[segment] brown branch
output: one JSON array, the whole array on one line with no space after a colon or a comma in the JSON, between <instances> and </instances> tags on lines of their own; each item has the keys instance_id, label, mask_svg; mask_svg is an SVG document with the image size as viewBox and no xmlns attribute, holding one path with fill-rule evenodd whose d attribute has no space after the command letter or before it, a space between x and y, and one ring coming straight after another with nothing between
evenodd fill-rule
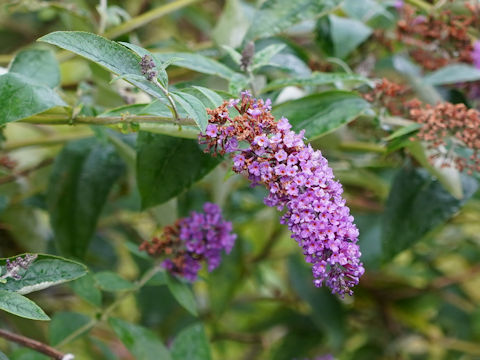
<instances>
[{"instance_id":1,"label":"brown branch","mask_svg":"<svg viewBox=\"0 0 480 360\"><path fill-rule=\"evenodd\" d=\"M65 354L41 342L1 329L0 330L0 337L16 343L34 350L38 352L46 355L56 360L69 360L74 358L73 355Z\"/></svg>"},{"instance_id":2,"label":"brown branch","mask_svg":"<svg viewBox=\"0 0 480 360\"><path fill-rule=\"evenodd\" d=\"M17 178L29 175L30 173L40 169L53 163L53 159L45 159L38 164L34 166L12 174L7 176L3 177L0 178L0 185L2 185L16 180Z\"/></svg>"},{"instance_id":3,"label":"brown branch","mask_svg":"<svg viewBox=\"0 0 480 360\"><path fill-rule=\"evenodd\" d=\"M278 241L282 234L283 234L284 228L280 226L276 226L276 227L263 247L258 254L251 259L250 260L251 263L255 263L260 262L266 259L270 254L273 248Z\"/></svg>"}]
</instances>

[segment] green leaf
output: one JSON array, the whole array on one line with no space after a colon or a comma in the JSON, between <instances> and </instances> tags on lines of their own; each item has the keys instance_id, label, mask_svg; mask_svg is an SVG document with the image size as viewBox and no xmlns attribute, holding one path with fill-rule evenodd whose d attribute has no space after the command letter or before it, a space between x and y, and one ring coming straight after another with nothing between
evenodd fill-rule
<instances>
[{"instance_id":1,"label":"green leaf","mask_svg":"<svg viewBox=\"0 0 480 360\"><path fill-rule=\"evenodd\" d=\"M382 224L382 240L385 259L389 259L398 253L410 247L425 236L428 232L452 217L470 197L474 194L478 187L477 182L469 177L462 177L464 195L463 199L457 199L444 189L439 180L434 180L426 170L409 167L399 171L393 183L387 202Z\"/></svg>"},{"instance_id":2,"label":"green leaf","mask_svg":"<svg viewBox=\"0 0 480 360\"><path fill-rule=\"evenodd\" d=\"M283 50L286 46L285 44L272 44L263 49L255 54L253 58L252 65L252 70L254 70L260 68L269 64L273 56L274 56Z\"/></svg>"},{"instance_id":3,"label":"green leaf","mask_svg":"<svg viewBox=\"0 0 480 360\"><path fill-rule=\"evenodd\" d=\"M247 89L249 85L249 83L248 79L244 76L240 74L236 74L231 78L229 80L229 88L228 90L230 94L238 95L243 90Z\"/></svg>"},{"instance_id":4,"label":"green leaf","mask_svg":"<svg viewBox=\"0 0 480 360\"><path fill-rule=\"evenodd\" d=\"M0 76L0 125L10 122L26 118L40 113L57 106L66 106L62 99L50 88L46 85L39 84L20 74L14 73L8 73Z\"/></svg>"},{"instance_id":5,"label":"green leaf","mask_svg":"<svg viewBox=\"0 0 480 360\"><path fill-rule=\"evenodd\" d=\"M44 42L52 44L77 54L96 63L115 74L122 76L130 74L141 76L138 78L129 78L130 82L142 90L155 97L160 98L165 98L163 94L158 87L144 78L140 78L142 75L140 65L141 58L121 44L91 33L78 31L58 31L46 35L38 40Z\"/></svg>"},{"instance_id":6,"label":"green leaf","mask_svg":"<svg viewBox=\"0 0 480 360\"><path fill-rule=\"evenodd\" d=\"M212 33L213 38L217 44L224 45L234 48L240 46L249 26L249 22L246 16L241 0L227 0L223 9L221 16L220 16Z\"/></svg>"},{"instance_id":7,"label":"green leaf","mask_svg":"<svg viewBox=\"0 0 480 360\"><path fill-rule=\"evenodd\" d=\"M242 64L241 63L242 56L241 53L240 53L230 46L224 45L222 47L228 54L234 62L238 65Z\"/></svg>"},{"instance_id":8,"label":"green leaf","mask_svg":"<svg viewBox=\"0 0 480 360\"><path fill-rule=\"evenodd\" d=\"M189 69L198 72L211 75L215 75L228 80L237 73L233 71L233 70L217 61L199 54L178 52L179 53L154 53L154 59L158 62L166 62L173 58L178 58L174 65L177 66Z\"/></svg>"},{"instance_id":9,"label":"green leaf","mask_svg":"<svg viewBox=\"0 0 480 360\"><path fill-rule=\"evenodd\" d=\"M342 8L349 16L361 21L365 22L379 15L383 16L390 20L395 20L391 13L386 10L383 4L379 4L376 0L364 0L360 1L354 0L345 0L342 6Z\"/></svg>"},{"instance_id":10,"label":"green leaf","mask_svg":"<svg viewBox=\"0 0 480 360\"><path fill-rule=\"evenodd\" d=\"M316 86L334 84L338 82L345 83L350 83L369 84L372 82L370 80L362 76L357 74L341 73L328 73L314 72L311 76L307 77L288 78L278 79L271 82L262 89L263 93L274 90L286 87L287 86Z\"/></svg>"},{"instance_id":11,"label":"green leaf","mask_svg":"<svg viewBox=\"0 0 480 360\"><path fill-rule=\"evenodd\" d=\"M195 324L181 331L176 337L171 349L171 355L173 360L183 360L187 359L192 360L210 360L211 356L209 344L203 325L199 324Z\"/></svg>"},{"instance_id":12,"label":"green leaf","mask_svg":"<svg viewBox=\"0 0 480 360\"><path fill-rule=\"evenodd\" d=\"M97 307L100 307L102 303L102 294L100 290L95 286L95 281L93 276L89 272L88 274L72 282L70 285L75 293L80 297L89 303Z\"/></svg>"},{"instance_id":13,"label":"green leaf","mask_svg":"<svg viewBox=\"0 0 480 360\"><path fill-rule=\"evenodd\" d=\"M92 320L87 316L79 313L73 312L58 312L53 316L49 326L49 341L50 345L55 346L59 344L65 339L78 330L90 322ZM72 341L85 333L85 332L78 334Z\"/></svg>"},{"instance_id":14,"label":"green leaf","mask_svg":"<svg viewBox=\"0 0 480 360\"><path fill-rule=\"evenodd\" d=\"M32 301L22 295L15 292L0 289L0 309L15 315L25 318L35 320L50 320L50 319L41 308Z\"/></svg>"},{"instance_id":15,"label":"green leaf","mask_svg":"<svg viewBox=\"0 0 480 360\"><path fill-rule=\"evenodd\" d=\"M95 230L98 218L106 201L110 190L114 183L122 174L124 170L124 164L117 155L114 148L111 144L102 143L92 137L68 143L57 157L54 164L47 193L47 201L51 224L55 234L55 242L61 253L69 256L81 258L85 255Z\"/></svg>"},{"instance_id":16,"label":"green leaf","mask_svg":"<svg viewBox=\"0 0 480 360\"><path fill-rule=\"evenodd\" d=\"M358 20L340 17L333 15L329 15L331 36L334 47L334 53L336 57L344 58L354 50L370 36L372 32L372 29Z\"/></svg>"},{"instance_id":17,"label":"green leaf","mask_svg":"<svg viewBox=\"0 0 480 360\"><path fill-rule=\"evenodd\" d=\"M166 274L167 285L170 291L177 301L182 306L189 312L196 317L198 315L196 301L193 293L190 287L185 283L181 281L175 277L169 274Z\"/></svg>"},{"instance_id":18,"label":"green leaf","mask_svg":"<svg viewBox=\"0 0 480 360\"><path fill-rule=\"evenodd\" d=\"M26 294L48 288L60 284L77 279L87 274L87 269L84 265L74 261L51 255L44 255L40 254L38 257L25 272L20 280L13 280L9 279L6 284L0 284L0 289L18 292L21 294ZM0 259L0 266L4 267L7 259ZM10 258L12 260L18 256Z\"/></svg>"},{"instance_id":19,"label":"green leaf","mask_svg":"<svg viewBox=\"0 0 480 360\"><path fill-rule=\"evenodd\" d=\"M0 360L9 360L7 356L2 352L0 350Z\"/></svg>"},{"instance_id":20,"label":"green leaf","mask_svg":"<svg viewBox=\"0 0 480 360\"><path fill-rule=\"evenodd\" d=\"M15 350L10 354L10 356L11 360L51 360L51 358L27 348L19 348Z\"/></svg>"},{"instance_id":21,"label":"green leaf","mask_svg":"<svg viewBox=\"0 0 480 360\"><path fill-rule=\"evenodd\" d=\"M53 88L60 84L60 70L58 62L52 52L48 50L34 49L27 49L19 52L15 57L9 67L9 72L21 74L33 82L38 82L39 84L43 84Z\"/></svg>"},{"instance_id":22,"label":"green leaf","mask_svg":"<svg viewBox=\"0 0 480 360\"><path fill-rule=\"evenodd\" d=\"M328 337L332 346L336 347L340 346L345 336L345 312L337 298L330 293L329 289L325 288L316 288L313 284L313 276L311 271L299 256L292 255L288 259L288 272L292 286L296 292L304 301L308 303L312 310L312 318L315 323L320 329L324 330Z\"/></svg>"},{"instance_id":23,"label":"green leaf","mask_svg":"<svg viewBox=\"0 0 480 360\"><path fill-rule=\"evenodd\" d=\"M180 194L194 183L202 178L216 166L220 163L221 159L212 157L201 150L196 140L184 139L141 131L137 140L137 181L142 201L142 207L145 208L160 204Z\"/></svg>"},{"instance_id":24,"label":"green leaf","mask_svg":"<svg viewBox=\"0 0 480 360\"><path fill-rule=\"evenodd\" d=\"M97 285L101 290L112 292L122 291L126 291L134 289L134 284L127 280L121 277L117 274L113 272L107 271L97 273L94 277Z\"/></svg>"},{"instance_id":25,"label":"green leaf","mask_svg":"<svg viewBox=\"0 0 480 360\"><path fill-rule=\"evenodd\" d=\"M480 70L471 65L463 64L452 64L444 67L429 74L424 77L425 82L430 85L439 85L454 84L466 82L470 82L480 80Z\"/></svg>"},{"instance_id":26,"label":"green leaf","mask_svg":"<svg viewBox=\"0 0 480 360\"><path fill-rule=\"evenodd\" d=\"M341 0L297 0L293 1L289 0L265 0L262 4L259 10L254 14L252 23L246 36L246 40L250 40L258 38L265 38L282 32L288 29L294 25L302 21L320 18L337 7L341 2Z\"/></svg>"},{"instance_id":27,"label":"green leaf","mask_svg":"<svg viewBox=\"0 0 480 360\"><path fill-rule=\"evenodd\" d=\"M131 324L119 319L112 318L108 321L119 338L126 347L132 354L136 360L170 360L171 358L169 353L166 348L153 332L143 327Z\"/></svg>"},{"instance_id":28,"label":"green leaf","mask_svg":"<svg viewBox=\"0 0 480 360\"><path fill-rule=\"evenodd\" d=\"M199 92L206 98L207 98L210 103L210 108L212 109L217 107L223 103L223 98L219 95L216 92L204 87L198 86L192 86L193 88Z\"/></svg>"},{"instance_id":29,"label":"green leaf","mask_svg":"<svg viewBox=\"0 0 480 360\"><path fill-rule=\"evenodd\" d=\"M273 111L274 115L278 118L283 116L289 119L294 130L298 131L305 129L305 136L310 140L317 138L331 132L355 119L359 116L364 114L366 110L370 108L369 103L354 93L342 91L329 91L312 95L283 103L275 107Z\"/></svg>"},{"instance_id":30,"label":"green leaf","mask_svg":"<svg viewBox=\"0 0 480 360\"><path fill-rule=\"evenodd\" d=\"M196 123L200 129L200 131L204 132L207 126L208 122L208 118L207 114L206 109L202 102L194 96L183 92L171 92L172 96L174 99Z\"/></svg>"}]
</instances>

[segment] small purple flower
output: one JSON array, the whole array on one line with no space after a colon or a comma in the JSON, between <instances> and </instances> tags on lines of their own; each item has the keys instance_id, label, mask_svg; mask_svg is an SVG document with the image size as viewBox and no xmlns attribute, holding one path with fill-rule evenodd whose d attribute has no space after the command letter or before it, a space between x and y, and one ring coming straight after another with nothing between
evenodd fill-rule
<instances>
[{"instance_id":1,"label":"small purple flower","mask_svg":"<svg viewBox=\"0 0 480 360\"><path fill-rule=\"evenodd\" d=\"M404 5L404 0L395 0L395 1L393 5L394 8L398 10L402 9Z\"/></svg>"},{"instance_id":2,"label":"small purple flower","mask_svg":"<svg viewBox=\"0 0 480 360\"><path fill-rule=\"evenodd\" d=\"M479 42L478 40L474 42L472 54L471 53L472 57L474 66L478 69L480 69L480 40Z\"/></svg>"},{"instance_id":3,"label":"small purple flower","mask_svg":"<svg viewBox=\"0 0 480 360\"><path fill-rule=\"evenodd\" d=\"M221 213L221 209L215 204L205 202L202 213L192 212L189 217L183 218L177 221L175 225L165 227L161 238L155 238L150 242L145 242L140 246L140 250L144 250L153 256L162 256L167 257L162 264L165 269L173 274L184 278L190 281L195 281L202 266L202 261L207 262L207 268L209 272L215 269L220 264L222 250L228 254L233 248L236 238L236 234L232 233L232 224L224 220Z\"/></svg>"},{"instance_id":4,"label":"small purple flower","mask_svg":"<svg viewBox=\"0 0 480 360\"><path fill-rule=\"evenodd\" d=\"M217 126L213 124L208 124L206 130L206 134L211 137L217 137L217 130L218 132Z\"/></svg>"}]
</instances>

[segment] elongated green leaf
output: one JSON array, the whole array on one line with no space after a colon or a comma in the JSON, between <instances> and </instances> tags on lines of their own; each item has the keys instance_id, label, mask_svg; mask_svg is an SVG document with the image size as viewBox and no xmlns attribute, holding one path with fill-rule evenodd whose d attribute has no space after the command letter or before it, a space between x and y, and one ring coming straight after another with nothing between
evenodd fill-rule
<instances>
[{"instance_id":1,"label":"elongated green leaf","mask_svg":"<svg viewBox=\"0 0 480 360\"><path fill-rule=\"evenodd\" d=\"M93 276L89 272L87 275L80 278L72 282L70 285L75 293L80 297L89 303L97 307L100 307L102 302L102 294L100 290L95 286L95 281Z\"/></svg>"},{"instance_id":2,"label":"elongated green leaf","mask_svg":"<svg viewBox=\"0 0 480 360\"><path fill-rule=\"evenodd\" d=\"M217 22L212 34L213 38L217 44L224 45L234 48L240 46L249 26L249 22L247 18L241 2L240 0L227 0L224 7L221 15Z\"/></svg>"},{"instance_id":3,"label":"elongated green leaf","mask_svg":"<svg viewBox=\"0 0 480 360\"><path fill-rule=\"evenodd\" d=\"M117 335L122 342L132 354L136 360L170 360L171 358L169 352L153 332L143 327L131 324L119 319L112 318L108 321Z\"/></svg>"},{"instance_id":4,"label":"elongated green leaf","mask_svg":"<svg viewBox=\"0 0 480 360\"><path fill-rule=\"evenodd\" d=\"M220 163L221 159L212 157L201 150L196 140L183 139L141 131L139 134L137 142L137 181L142 200L142 206L145 208L160 204L178 195L204 176Z\"/></svg>"},{"instance_id":5,"label":"elongated green leaf","mask_svg":"<svg viewBox=\"0 0 480 360\"><path fill-rule=\"evenodd\" d=\"M171 355L173 360L182 360L186 359L193 360L211 360L211 355L207 337L204 329L201 324L195 324L181 331L176 337L171 350Z\"/></svg>"},{"instance_id":6,"label":"elongated green leaf","mask_svg":"<svg viewBox=\"0 0 480 360\"><path fill-rule=\"evenodd\" d=\"M172 58L178 58L178 60L174 62L176 66L182 67L198 72L207 74L214 75L224 78L228 80L235 74L236 74L233 70L217 61L199 54L178 52L176 53L155 53L153 58L157 61L161 62L165 62Z\"/></svg>"},{"instance_id":7,"label":"elongated green leaf","mask_svg":"<svg viewBox=\"0 0 480 360\"><path fill-rule=\"evenodd\" d=\"M382 226L382 239L385 258L389 259L401 251L407 249L418 241L431 230L453 216L470 197L474 194L478 187L477 182L469 177L462 177L464 195L463 199L457 199L444 189L438 180L434 180L426 170L409 167L400 170L393 183L387 203Z\"/></svg>"},{"instance_id":8,"label":"elongated green leaf","mask_svg":"<svg viewBox=\"0 0 480 360\"><path fill-rule=\"evenodd\" d=\"M246 36L246 40L269 37L282 32L288 29L301 21L319 18L332 10L341 3L341 0L298 0L294 1L288 0L266 0L255 14L251 25Z\"/></svg>"},{"instance_id":9,"label":"elongated green leaf","mask_svg":"<svg viewBox=\"0 0 480 360\"><path fill-rule=\"evenodd\" d=\"M198 315L196 302L192 291L188 285L175 277L170 275L171 274L166 274L167 285L172 294L178 302L181 305L189 312L196 317Z\"/></svg>"},{"instance_id":10,"label":"elongated green leaf","mask_svg":"<svg viewBox=\"0 0 480 360\"><path fill-rule=\"evenodd\" d=\"M253 70L257 69L269 64L273 56L274 56L283 50L286 46L285 44L272 44L263 49L255 54L253 58L252 69Z\"/></svg>"},{"instance_id":11,"label":"elongated green leaf","mask_svg":"<svg viewBox=\"0 0 480 360\"><path fill-rule=\"evenodd\" d=\"M342 58L346 57L371 35L372 29L358 20L345 18L334 15L330 15L329 18L331 30L331 34L335 56Z\"/></svg>"},{"instance_id":12,"label":"elongated green leaf","mask_svg":"<svg viewBox=\"0 0 480 360\"><path fill-rule=\"evenodd\" d=\"M463 64L452 64L444 67L431 73L424 77L425 82L430 85L440 85L461 83L466 82L470 82L480 80L480 70L471 65Z\"/></svg>"},{"instance_id":13,"label":"elongated green leaf","mask_svg":"<svg viewBox=\"0 0 480 360\"><path fill-rule=\"evenodd\" d=\"M329 292L328 288L316 288L313 284L313 276L311 271L302 261L299 256L291 255L288 260L288 272L292 286L296 292L304 301L308 303L312 310L312 319L318 327L326 332L332 346L336 347L340 345L345 336L345 312L337 298Z\"/></svg>"},{"instance_id":14,"label":"elongated green leaf","mask_svg":"<svg viewBox=\"0 0 480 360\"><path fill-rule=\"evenodd\" d=\"M282 103L273 110L274 115L278 118L284 116L290 120L294 130L298 131L304 129L306 130L305 136L310 140L326 134L348 123L364 113L371 106L364 99L353 93L341 91L329 91Z\"/></svg>"},{"instance_id":15,"label":"elongated green leaf","mask_svg":"<svg viewBox=\"0 0 480 360\"><path fill-rule=\"evenodd\" d=\"M51 108L59 106L66 106L62 99L50 88L46 85L39 84L20 74L14 73L8 73L0 76L0 125L10 122L26 118L45 111Z\"/></svg>"},{"instance_id":16,"label":"elongated green leaf","mask_svg":"<svg viewBox=\"0 0 480 360\"><path fill-rule=\"evenodd\" d=\"M48 86L52 88L58 86L60 83L60 71L58 63L53 53L49 50L33 49L27 49L21 51L16 55L9 68L9 72L22 74L33 82L37 82Z\"/></svg>"},{"instance_id":17,"label":"elongated green leaf","mask_svg":"<svg viewBox=\"0 0 480 360\"><path fill-rule=\"evenodd\" d=\"M56 159L52 173L47 194L47 202L52 226L55 233L55 241L58 248L63 254L74 257L83 257L96 228L96 223L110 190L114 183L124 171L124 164L117 155L112 145L101 143L92 137L68 143Z\"/></svg>"},{"instance_id":18,"label":"elongated green leaf","mask_svg":"<svg viewBox=\"0 0 480 360\"><path fill-rule=\"evenodd\" d=\"M207 88L199 86L193 86L194 89L201 93L204 97L208 99L210 103L210 108L212 109L222 104L223 102L223 98L215 92Z\"/></svg>"},{"instance_id":19,"label":"elongated green leaf","mask_svg":"<svg viewBox=\"0 0 480 360\"><path fill-rule=\"evenodd\" d=\"M361 21L365 22L379 15L381 15L390 20L394 20L393 15L385 9L385 4L381 4L375 0L364 0L360 1L354 0L345 0L342 5L342 9L351 17Z\"/></svg>"},{"instance_id":20,"label":"elongated green leaf","mask_svg":"<svg viewBox=\"0 0 480 360\"><path fill-rule=\"evenodd\" d=\"M58 312L53 316L49 326L49 343L53 346L55 346L62 342L62 341L81 328L92 320L87 316L79 313L73 312ZM79 333L75 339L84 334L85 333Z\"/></svg>"},{"instance_id":21,"label":"elongated green leaf","mask_svg":"<svg viewBox=\"0 0 480 360\"><path fill-rule=\"evenodd\" d=\"M18 292L21 294L26 294L37 291L80 278L87 273L87 268L83 265L74 261L50 255L38 255L38 257L24 273L20 280L7 279L8 281L4 284L0 284L0 289ZM0 265L3 269L7 259L0 259ZM17 257L12 257L11 260Z\"/></svg>"},{"instance_id":22,"label":"elongated green leaf","mask_svg":"<svg viewBox=\"0 0 480 360\"><path fill-rule=\"evenodd\" d=\"M341 73L326 73L314 72L311 76L307 77L289 78L277 79L271 82L266 86L262 90L262 92L266 92L274 90L288 86L317 86L322 85L333 84L338 82L345 83L352 83L361 84L365 83L369 84L370 80L362 76L357 74Z\"/></svg>"},{"instance_id":23,"label":"elongated green leaf","mask_svg":"<svg viewBox=\"0 0 480 360\"><path fill-rule=\"evenodd\" d=\"M18 293L0 289L0 310L2 310L24 318L35 320L50 320L50 319L41 308L32 301L22 295L18 294Z\"/></svg>"},{"instance_id":24,"label":"elongated green leaf","mask_svg":"<svg viewBox=\"0 0 480 360\"><path fill-rule=\"evenodd\" d=\"M183 92L173 92L172 95L174 99L185 111L196 123L202 132L207 128L208 119L206 109L202 102L194 96Z\"/></svg>"},{"instance_id":25,"label":"elongated green leaf","mask_svg":"<svg viewBox=\"0 0 480 360\"><path fill-rule=\"evenodd\" d=\"M76 31L58 31L46 35L39 39L40 41L52 44L75 53L96 63L110 71L120 76L129 74L142 76L140 65L141 57L120 44L97 35L91 33ZM145 79L137 78L129 78L130 82L142 90L155 97L160 98L164 98L163 93L159 90L157 86Z\"/></svg>"},{"instance_id":26,"label":"elongated green leaf","mask_svg":"<svg viewBox=\"0 0 480 360\"><path fill-rule=\"evenodd\" d=\"M121 277L117 274L113 272L107 271L97 273L94 277L96 282L99 288L105 291L109 291L111 292L133 290L134 286L131 282Z\"/></svg>"}]
</instances>

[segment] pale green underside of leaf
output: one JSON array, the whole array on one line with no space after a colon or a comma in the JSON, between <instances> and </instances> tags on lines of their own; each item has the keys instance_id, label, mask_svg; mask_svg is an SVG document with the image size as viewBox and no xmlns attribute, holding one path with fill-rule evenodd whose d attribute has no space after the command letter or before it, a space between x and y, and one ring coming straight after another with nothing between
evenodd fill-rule
<instances>
[{"instance_id":1,"label":"pale green underside of leaf","mask_svg":"<svg viewBox=\"0 0 480 360\"><path fill-rule=\"evenodd\" d=\"M480 80L480 70L471 65L465 64L453 64L444 67L429 74L424 77L424 81L428 84L433 85L437 85L456 84L466 82L471 82Z\"/></svg>"}]
</instances>

